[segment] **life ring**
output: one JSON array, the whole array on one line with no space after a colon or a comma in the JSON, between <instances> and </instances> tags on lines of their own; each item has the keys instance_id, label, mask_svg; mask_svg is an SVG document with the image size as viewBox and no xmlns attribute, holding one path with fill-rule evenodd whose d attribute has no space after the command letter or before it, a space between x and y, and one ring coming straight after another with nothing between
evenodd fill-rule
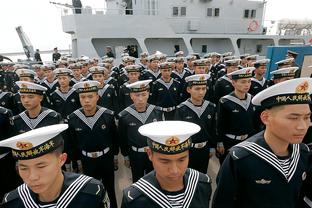
<instances>
[{"instance_id":1,"label":"life ring","mask_svg":"<svg viewBox=\"0 0 312 208\"><path fill-rule=\"evenodd\" d=\"M259 24L256 20L252 20L254 21L251 21L248 27L248 31L250 32L254 32L254 31L258 30L259 26Z\"/></svg>"}]
</instances>

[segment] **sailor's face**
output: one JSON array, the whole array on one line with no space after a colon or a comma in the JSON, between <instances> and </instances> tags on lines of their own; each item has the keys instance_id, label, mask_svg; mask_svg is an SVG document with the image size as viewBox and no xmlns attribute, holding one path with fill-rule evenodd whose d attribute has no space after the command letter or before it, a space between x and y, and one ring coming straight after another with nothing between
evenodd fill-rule
<instances>
[{"instance_id":1,"label":"sailor's face","mask_svg":"<svg viewBox=\"0 0 312 208\"><path fill-rule=\"evenodd\" d=\"M58 76L58 82L60 86L61 87L65 87L69 86L70 78L71 77L64 75L66 76Z\"/></svg>"},{"instance_id":2,"label":"sailor's face","mask_svg":"<svg viewBox=\"0 0 312 208\"><path fill-rule=\"evenodd\" d=\"M95 109L97 104L97 102L99 98L98 94L96 93L98 92L89 92L85 93L80 93L79 96L80 101L81 105L85 111L91 111Z\"/></svg>"},{"instance_id":3,"label":"sailor's face","mask_svg":"<svg viewBox=\"0 0 312 208\"><path fill-rule=\"evenodd\" d=\"M293 105L287 105L273 108L269 110L265 110L261 115L261 120L266 126L266 130L271 137L277 140L282 141L293 144L301 143L309 127L310 123L310 118L311 112L308 104L295 104Z\"/></svg>"},{"instance_id":4,"label":"sailor's face","mask_svg":"<svg viewBox=\"0 0 312 208\"><path fill-rule=\"evenodd\" d=\"M229 67L228 65L226 69L227 73L235 72L234 71L238 70L237 65L230 65Z\"/></svg>"},{"instance_id":5,"label":"sailor's face","mask_svg":"<svg viewBox=\"0 0 312 208\"><path fill-rule=\"evenodd\" d=\"M176 69L181 70L184 68L184 62L177 62L175 65Z\"/></svg>"},{"instance_id":6,"label":"sailor's face","mask_svg":"<svg viewBox=\"0 0 312 208\"><path fill-rule=\"evenodd\" d=\"M206 66L197 66L195 67L194 68L195 74L204 74L208 71L208 67Z\"/></svg>"},{"instance_id":7,"label":"sailor's face","mask_svg":"<svg viewBox=\"0 0 312 208\"><path fill-rule=\"evenodd\" d=\"M39 106L43 98L43 96L35 94L25 94L27 93L23 94L24 93L20 94L20 97L22 104L26 110L30 111L34 109Z\"/></svg>"},{"instance_id":8,"label":"sailor's face","mask_svg":"<svg viewBox=\"0 0 312 208\"><path fill-rule=\"evenodd\" d=\"M92 74L93 81L94 80L100 82L101 84L104 83L105 78L104 75L105 74Z\"/></svg>"},{"instance_id":9,"label":"sailor's face","mask_svg":"<svg viewBox=\"0 0 312 208\"><path fill-rule=\"evenodd\" d=\"M32 78L30 77L20 77L19 80L21 81L34 82Z\"/></svg>"},{"instance_id":10,"label":"sailor's face","mask_svg":"<svg viewBox=\"0 0 312 208\"><path fill-rule=\"evenodd\" d=\"M129 72L127 75L128 78L130 83L133 83L139 80L140 73L138 72Z\"/></svg>"},{"instance_id":11,"label":"sailor's face","mask_svg":"<svg viewBox=\"0 0 312 208\"><path fill-rule=\"evenodd\" d=\"M180 182L181 178L183 181L183 177L188 165L189 159L189 151L185 151L181 153L177 154L168 155L155 152L153 152L149 149L147 152L150 159L152 163L157 176L157 179L161 182L167 184L174 184Z\"/></svg>"},{"instance_id":12,"label":"sailor's face","mask_svg":"<svg viewBox=\"0 0 312 208\"><path fill-rule=\"evenodd\" d=\"M79 78L81 74L81 69L78 68L77 70L77 68L72 70L73 72L74 77Z\"/></svg>"},{"instance_id":13,"label":"sailor's face","mask_svg":"<svg viewBox=\"0 0 312 208\"><path fill-rule=\"evenodd\" d=\"M171 69L161 69L161 74L162 78L166 79L170 79L171 75Z\"/></svg>"},{"instance_id":14,"label":"sailor's face","mask_svg":"<svg viewBox=\"0 0 312 208\"><path fill-rule=\"evenodd\" d=\"M19 160L17 164L18 164L18 168L19 174L22 179L34 193L38 194L45 193L52 189L55 182L62 174L61 169L62 166L65 162L67 157L66 153L60 154L54 153L50 153L44 155L37 158L26 160Z\"/></svg>"},{"instance_id":15,"label":"sailor's face","mask_svg":"<svg viewBox=\"0 0 312 208\"><path fill-rule=\"evenodd\" d=\"M157 70L158 68L158 64L160 63L159 60L153 60L152 62L151 60L149 67L153 70Z\"/></svg>"},{"instance_id":16,"label":"sailor's face","mask_svg":"<svg viewBox=\"0 0 312 208\"><path fill-rule=\"evenodd\" d=\"M146 89L146 91L140 92L132 92L130 93L130 97L132 100L135 106L139 108L143 108L147 105L147 101L149 97L149 93Z\"/></svg>"},{"instance_id":17,"label":"sailor's face","mask_svg":"<svg viewBox=\"0 0 312 208\"><path fill-rule=\"evenodd\" d=\"M266 70L266 66L260 65L262 66L260 66L255 70L255 74L260 75L258 76L263 76L265 74Z\"/></svg>"},{"instance_id":18,"label":"sailor's face","mask_svg":"<svg viewBox=\"0 0 312 208\"><path fill-rule=\"evenodd\" d=\"M54 74L52 70L45 70L44 73L45 71L45 76L48 78L53 78L54 76Z\"/></svg>"},{"instance_id":19,"label":"sailor's face","mask_svg":"<svg viewBox=\"0 0 312 208\"><path fill-rule=\"evenodd\" d=\"M44 75L44 70L40 68L38 68L37 70L36 68L36 73L38 77L43 77Z\"/></svg>"},{"instance_id":20,"label":"sailor's face","mask_svg":"<svg viewBox=\"0 0 312 208\"><path fill-rule=\"evenodd\" d=\"M190 87L187 87L187 91L191 96L192 99L199 102L203 100L207 91L207 86L205 85L194 85Z\"/></svg>"},{"instance_id":21,"label":"sailor's face","mask_svg":"<svg viewBox=\"0 0 312 208\"><path fill-rule=\"evenodd\" d=\"M251 84L251 79L249 78L243 78L245 79L240 79L232 81L232 84L235 89L236 90L242 93L247 93L249 91Z\"/></svg>"}]
</instances>

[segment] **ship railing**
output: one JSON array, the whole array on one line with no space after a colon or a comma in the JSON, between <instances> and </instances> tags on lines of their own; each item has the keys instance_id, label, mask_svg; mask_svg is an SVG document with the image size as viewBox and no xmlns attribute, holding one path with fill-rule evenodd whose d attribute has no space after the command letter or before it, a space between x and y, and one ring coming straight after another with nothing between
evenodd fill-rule
<instances>
[{"instance_id":1,"label":"ship railing","mask_svg":"<svg viewBox=\"0 0 312 208\"><path fill-rule=\"evenodd\" d=\"M123 7L119 8L114 8L116 9L110 8L111 9L103 8L94 8L88 6L81 8L77 8L73 7L69 8L60 7L62 16L85 14L94 15L141 15L154 16L158 15L158 10L156 9L127 9Z\"/></svg>"}]
</instances>

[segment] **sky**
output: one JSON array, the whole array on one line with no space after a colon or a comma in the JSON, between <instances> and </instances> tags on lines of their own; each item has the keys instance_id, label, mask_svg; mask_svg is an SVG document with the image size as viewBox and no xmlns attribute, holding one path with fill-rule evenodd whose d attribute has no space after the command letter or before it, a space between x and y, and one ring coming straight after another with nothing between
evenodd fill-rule
<instances>
[{"instance_id":1,"label":"sky","mask_svg":"<svg viewBox=\"0 0 312 208\"><path fill-rule=\"evenodd\" d=\"M68 49L71 42L70 39L70 35L65 33L62 30L61 17L61 10L48 2L51 0L3 0L0 9L0 17L1 21L0 30L0 53L13 52L18 52L23 51L21 43L16 31L14 27L22 26L25 33L26 33L34 47L43 50L51 50L56 46L60 49ZM265 20L276 20L284 18L304 19L308 19L312 20L312 14L311 10L312 6L312 0L297 0L293 1L289 0L267 0ZM105 0L81 0L83 6L89 5L94 8L103 8ZM71 0L54 0L63 3L71 3Z\"/></svg>"}]
</instances>

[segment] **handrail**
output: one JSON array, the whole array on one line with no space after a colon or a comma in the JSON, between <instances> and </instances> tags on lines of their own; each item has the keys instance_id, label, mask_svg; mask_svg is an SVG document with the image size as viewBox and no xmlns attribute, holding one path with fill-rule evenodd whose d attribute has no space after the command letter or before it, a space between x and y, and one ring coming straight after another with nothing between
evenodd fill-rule
<instances>
[{"instance_id":1,"label":"handrail","mask_svg":"<svg viewBox=\"0 0 312 208\"><path fill-rule=\"evenodd\" d=\"M158 15L158 10L156 9L127 9L124 7L114 9L102 8L94 8L86 6L87 7L80 8L74 7L70 8L66 8L58 6L57 6L60 10L61 8L61 15L64 16L72 15L77 14L77 15L81 14L100 15L141 15L154 16ZM80 13L77 13L77 11L79 12L80 10Z\"/></svg>"}]
</instances>

